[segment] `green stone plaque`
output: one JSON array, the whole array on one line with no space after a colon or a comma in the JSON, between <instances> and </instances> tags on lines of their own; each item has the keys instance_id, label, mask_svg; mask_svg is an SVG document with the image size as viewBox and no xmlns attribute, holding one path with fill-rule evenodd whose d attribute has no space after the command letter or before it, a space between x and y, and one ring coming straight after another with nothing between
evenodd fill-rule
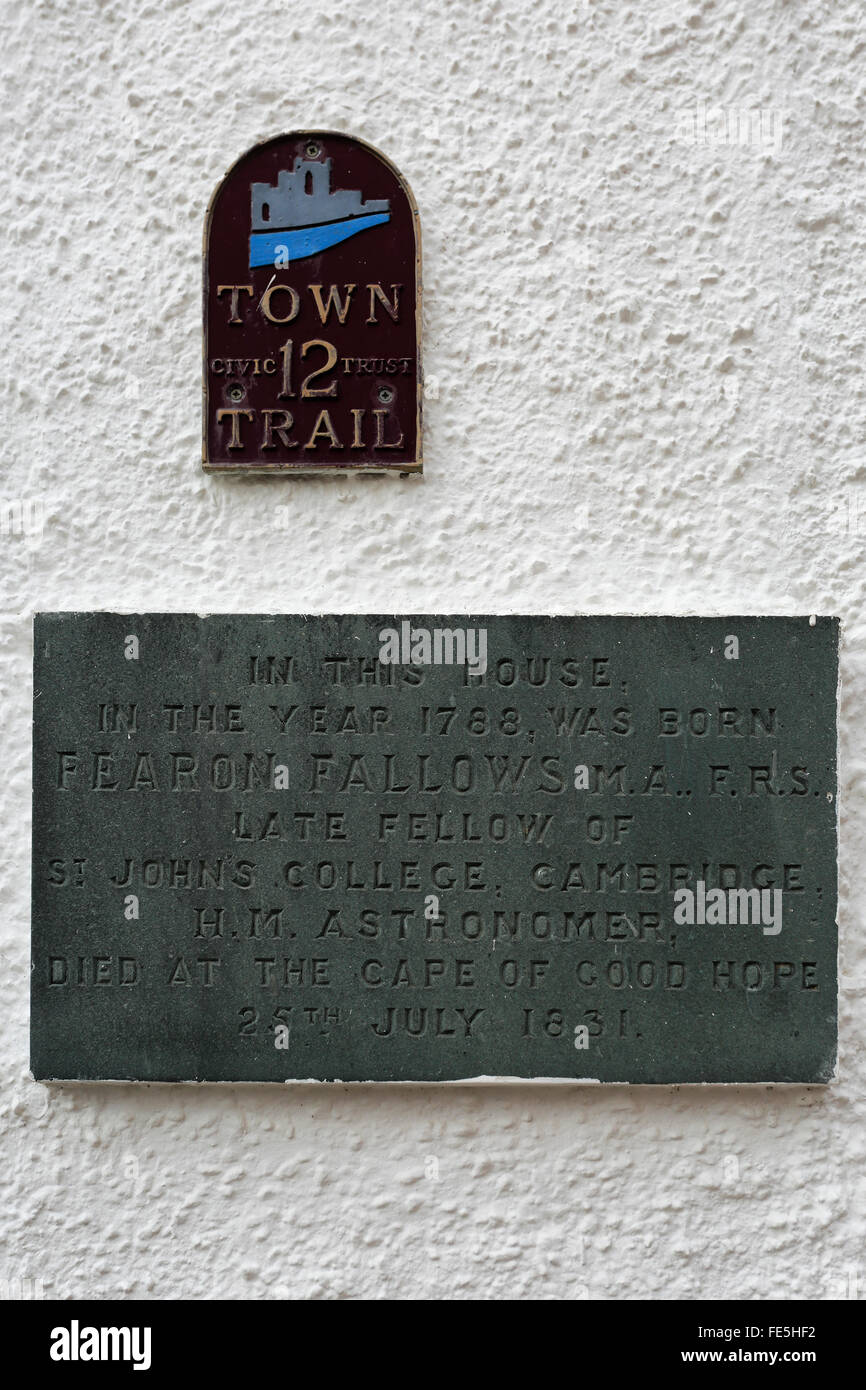
<instances>
[{"instance_id":1,"label":"green stone plaque","mask_svg":"<svg viewBox=\"0 0 866 1390\"><path fill-rule=\"evenodd\" d=\"M36 1078L236 1081L554 1078L643 1083L829 1082L836 1059L836 729L838 622L832 618L749 618L301 615L40 614L35 620L32 974L32 1069Z\"/></svg>"}]
</instances>

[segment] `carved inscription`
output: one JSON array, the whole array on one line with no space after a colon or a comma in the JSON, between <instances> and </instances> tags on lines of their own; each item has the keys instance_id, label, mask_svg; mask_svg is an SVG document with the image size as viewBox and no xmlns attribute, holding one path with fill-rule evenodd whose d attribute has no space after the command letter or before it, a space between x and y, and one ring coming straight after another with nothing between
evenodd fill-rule
<instances>
[{"instance_id":1,"label":"carved inscription","mask_svg":"<svg viewBox=\"0 0 866 1390\"><path fill-rule=\"evenodd\" d=\"M836 621L763 619L328 617L48 614L35 620L32 1067L37 1078L446 1080L477 1076L588 1078L652 1083L828 1081L835 1065L836 949Z\"/></svg>"}]
</instances>

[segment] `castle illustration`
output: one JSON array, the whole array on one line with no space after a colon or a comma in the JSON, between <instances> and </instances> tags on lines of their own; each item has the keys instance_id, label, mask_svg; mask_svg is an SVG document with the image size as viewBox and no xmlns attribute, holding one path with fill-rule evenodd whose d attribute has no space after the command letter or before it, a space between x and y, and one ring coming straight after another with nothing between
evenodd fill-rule
<instances>
[{"instance_id":1,"label":"castle illustration","mask_svg":"<svg viewBox=\"0 0 866 1390\"><path fill-rule=\"evenodd\" d=\"M251 183L251 202L250 268L273 264L281 250L289 261L302 259L326 249L362 231L390 220L390 203L388 199L365 200L359 190L331 189L332 159L312 160L297 157L292 170L279 170L276 184Z\"/></svg>"}]
</instances>

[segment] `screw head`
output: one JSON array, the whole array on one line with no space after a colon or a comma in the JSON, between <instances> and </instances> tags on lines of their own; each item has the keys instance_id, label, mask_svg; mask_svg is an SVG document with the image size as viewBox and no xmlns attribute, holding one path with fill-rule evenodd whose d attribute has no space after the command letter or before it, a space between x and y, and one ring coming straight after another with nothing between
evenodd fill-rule
<instances>
[{"instance_id":1,"label":"screw head","mask_svg":"<svg viewBox=\"0 0 866 1390\"><path fill-rule=\"evenodd\" d=\"M244 397L245 393L244 388L239 384L233 384L228 390L228 395L231 400L237 402L241 401Z\"/></svg>"},{"instance_id":2,"label":"screw head","mask_svg":"<svg viewBox=\"0 0 866 1390\"><path fill-rule=\"evenodd\" d=\"M320 152L320 147L318 143L311 140L306 144L305 154L308 159L313 159L317 158Z\"/></svg>"},{"instance_id":3,"label":"screw head","mask_svg":"<svg viewBox=\"0 0 866 1390\"><path fill-rule=\"evenodd\" d=\"M379 387L378 394L379 400L384 403L390 403L394 398L395 393L392 387L386 385Z\"/></svg>"}]
</instances>

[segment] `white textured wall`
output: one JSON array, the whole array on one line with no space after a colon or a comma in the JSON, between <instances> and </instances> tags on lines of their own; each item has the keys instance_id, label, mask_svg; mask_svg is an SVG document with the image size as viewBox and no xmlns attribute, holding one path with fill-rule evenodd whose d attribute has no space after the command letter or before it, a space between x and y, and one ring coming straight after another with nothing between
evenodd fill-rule
<instances>
[{"instance_id":1,"label":"white textured wall","mask_svg":"<svg viewBox=\"0 0 866 1390\"><path fill-rule=\"evenodd\" d=\"M2 564L2 1109L0 1278L41 1282L46 1296L411 1296L834 1297L864 1292L862 1171L864 695L864 137L863 0L646 0L421 0L133 4L131 0L5 0L3 344L5 348L2 500L24 508L0 540ZM30 615L35 608L162 609L838 613L844 618L841 1078L832 1089L322 1088L37 1087L27 1076ZM345 129L381 147L409 177L421 210L425 248L427 374L439 387L427 404L424 480L243 480L204 476L199 469L201 224L209 194L229 163L256 140L299 126ZM766 148L721 146L718 117L695 146L682 116L703 104L763 113ZM291 507L290 531L275 528L279 504Z\"/></svg>"}]
</instances>

